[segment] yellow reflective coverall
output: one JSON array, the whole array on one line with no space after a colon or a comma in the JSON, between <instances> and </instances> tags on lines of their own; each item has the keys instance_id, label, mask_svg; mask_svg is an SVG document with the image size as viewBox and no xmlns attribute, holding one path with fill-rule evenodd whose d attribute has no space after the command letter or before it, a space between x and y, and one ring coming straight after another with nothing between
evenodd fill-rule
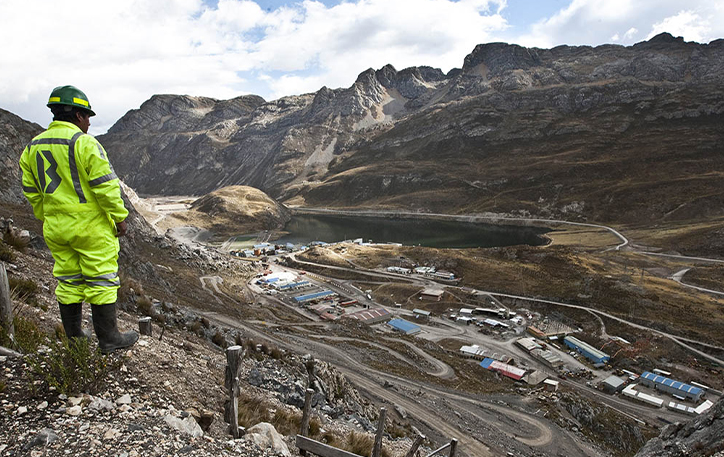
<instances>
[{"instance_id":1,"label":"yellow reflective coverall","mask_svg":"<svg viewBox=\"0 0 724 457\"><path fill-rule=\"evenodd\" d=\"M24 150L20 159L23 193L32 205L35 216L43 222L43 235L55 261L53 273L59 282L55 293L60 304L85 303L96 305L115 303L120 285L117 262L119 247L115 223L124 221L128 214L121 197L120 185L102 146L93 136L84 133L74 124L62 121L53 121L47 130L34 138Z\"/></svg>"}]
</instances>

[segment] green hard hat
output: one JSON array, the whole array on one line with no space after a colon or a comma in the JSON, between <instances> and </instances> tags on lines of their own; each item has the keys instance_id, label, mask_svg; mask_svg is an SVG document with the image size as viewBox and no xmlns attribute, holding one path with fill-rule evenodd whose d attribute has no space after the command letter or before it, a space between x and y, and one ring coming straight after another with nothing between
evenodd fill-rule
<instances>
[{"instance_id":1,"label":"green hard hat","mask_svg":"<svg viewBox=\"0 0 724 457\"><path fill-rule=\"evenodd\" d=\"M85 110L90 113L90 116L95 116L95 112L92 111L89 100L88 99L84 92L71 85L70 85L56 87L51 93L47 105L49 108L53 105L64 105L77 107Z\"/></svg>"}]
</instances>

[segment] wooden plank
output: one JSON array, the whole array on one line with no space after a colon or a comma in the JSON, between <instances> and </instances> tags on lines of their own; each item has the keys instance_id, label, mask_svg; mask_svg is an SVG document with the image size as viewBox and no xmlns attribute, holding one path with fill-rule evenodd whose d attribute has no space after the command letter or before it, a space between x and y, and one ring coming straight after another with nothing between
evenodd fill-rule
<instances>
[{"instance_id":1,"label":"wooden plank","mask_svg":"<svg viewBox=\"0 0 724 457\"><path fill-rule=\"evenodd\" d=\"M386 407L380 408L380 412L376 434L373 448L371 456L374 457L380 457L382 449L382 441L385 427L386 413Z\"/></svg>"},{"instance_id":2,"label":"wooden plank","mask_svg":"<svg viewBox=\"0 0 724 457\"><path fill-rule=\"evenodd\" d=\"M445 450L451 446L451 443L448 443L435 450L426 457L432 457L440 453Z\"/></svg>"},{"instance_id":3,"label":"wooden plank","mask_svg":"<svg viewBox=\"0 0 724 457\"><path fill-rule=\"evenodd\" d=\"M14 327L12 311L12 304L7 273L4 262L0 262L0 325L4 328L10 339L14 341Z\"/></svg>"},{"instance_id":4,"label":"wooden plank","mask_svg":"<svg viewBox=\"0 0 724 457\"><path fill-rule=\"evenodd\" d=\"M296 439L296 446L301 450L307 451L322 457L361 457L359 455L333 447L306 437L297 434Z\"/></svg>"}]
</instances>

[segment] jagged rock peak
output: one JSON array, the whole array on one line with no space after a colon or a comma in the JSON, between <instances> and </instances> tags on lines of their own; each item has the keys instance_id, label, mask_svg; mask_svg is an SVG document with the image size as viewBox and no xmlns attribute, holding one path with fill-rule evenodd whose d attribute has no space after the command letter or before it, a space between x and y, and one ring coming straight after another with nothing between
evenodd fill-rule
<instances>
[{"instance_id":1,"label":"jagged rock peak","mask_svg":"<svg viewBox=\"0 0 724 457\"><path fill-rule=\"evenodd\" d=\"M492 76L508 70L523 69L527 69L540 64L541 60L538 54L534 48L529 49L518 45L497 42L477 45L471 54L465 57L463 71L468 71L473 69L483 63Z\"/></svg>"},{"instance_id":2,"label":"jagged rock peak","mask_svg":"<svg viewBox=\"0 0 724 457\"><path fill-rule=\"evenodd\" d=\"M255 95L246 95L227 100L220 100L208 97L166 94L156 94L142 104L139 109L130 110L110 129L109 133L146 129L157 130L181 130L192 127L201 119L210 114L209 123L213 123L215 119L240 117L249 113L266 102L262 97Z\"/></svg>"}]
</instances>

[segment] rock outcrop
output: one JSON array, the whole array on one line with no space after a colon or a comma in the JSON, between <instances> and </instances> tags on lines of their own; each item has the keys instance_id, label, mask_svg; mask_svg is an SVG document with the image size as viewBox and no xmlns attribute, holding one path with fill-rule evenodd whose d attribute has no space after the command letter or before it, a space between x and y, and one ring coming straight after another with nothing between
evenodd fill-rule
<instances>
[{"instance_id":1,"label":"rock outcrop","mask_svg":"<svg viewBox=\"0 0 724 457\"><path fill-rule=\"evenodd\" d=\"M33 138L44 130L40 125L26 121L7 111L0 109L0 156L0 201L8 203L19 204L25 203L20 184L20 174L18 162L23 149Z\"/></svg>"},{"instance_id":2,"label":"rock outcrop","mask_svg":"<svg viewBox=\"0 0 724 457\"><path fill-rule=\"evenodd\" d=\"M668 457L691 456L714 456L719 457L724 456L724 400L719 400L709 411L687 423L677 423L666 426L658 437L652 439L642 448L638 452L635 457Z\"/></svg>"},{"instance_id":3,"label":"rock outcrop","mask_svg":"<svg viewBox=\"0 0 724 457\"><path fill-rule=\"evenodd\" d=\"M214 191L198 199L191 204L191 210L184 216L190 219L195 227L205 228L216 234L235 235L235 234L278 229L282 228L290 218L290 211L257 189L246 186L229 186Z\"/></svg>"}]
</instances>

